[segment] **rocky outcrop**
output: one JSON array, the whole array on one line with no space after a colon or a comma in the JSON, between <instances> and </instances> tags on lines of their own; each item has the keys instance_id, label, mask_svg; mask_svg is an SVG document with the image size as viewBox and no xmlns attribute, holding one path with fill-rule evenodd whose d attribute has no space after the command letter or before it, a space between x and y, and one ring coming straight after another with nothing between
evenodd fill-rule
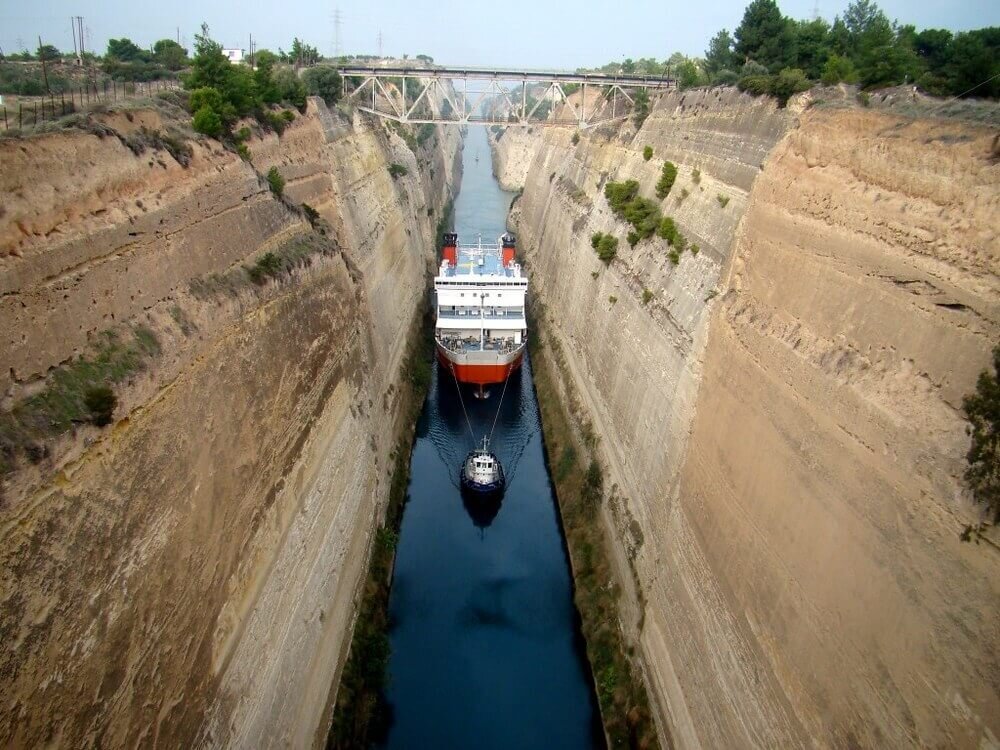
<instances>
[{"instance_id":1,"label":"rocky outcrop","mask_svg":"<svg viewBox=\"0 0 1000 750\"><path fill-rule=\"evenodd\" d=\"M614 534L624 584L623 623L639 645L647 681L666 735L683 747L940 745L991 746L1000 734L997 548L962 544L958 532L976 516L961 487L966 438L960 398L973 388L1000 330L996 208L1000 198L991 131L972 125L913 119L838 104L783 110L727 89L666 95L639 131L586 133L575 147L568 132L545 130L512 216L529 264L533 287L547 309L546 329L559 338L572 381L595 433L614 489L604 517ZM607 180L636 179L650 198L664 158L677 163L679 176L662 208L701 251L672 265L659 238L629 246L601 191ZM601 231L620 237L618 257L605 269L590 247L590 234ZM651 162L641 159L645 145L655 148Z\"/></svg>"},{"instance_id":2,"label":"rocky outcrop","mask_svg":"<svg viewBox=\"0 0 1000 750\"><path fill-rule=\"evenodd\" d=\"M382 124L340 114L311 99L307 110L281 135L257 135L249 141L252 165L208 139L196 141L186 169L149 133L168 126L157 111L111 115L98 127L0 143L5 210L0 219L0 324L6 409L19 407L113 331L121 341L140 327L157 351L115 386L119 402L111 428L78 425L26 459L16 455L3 483L3 673L0 735L5 745L307 745L321 741L352 622L355 592L388 491L387 472L400 428L399 380L405 341L425 294L436 216L456 188L459 131L441 131L415 154ZM276 199L261 176L275 165L286 180L285 199ZM255 279L246 270L270 252L284 265ZM410 174L394 179L387 171L391 161L408 165ZM312 223L298 203L318 212Z\"/></svg>"},{"instance_id":3,"label":"rocky outcrop","mask_svg":"<svg viewBox=\"0 0 1000 750\"><path fill-rule=\"evenodd\" d=\"M491 145L493 172L502 188L511 192L524 188L528 174L536 155L544 140L534 128L512 127L500 130L494 125L489 134ZM500 140L504 140L502 147L498 145Z\"/></svg>"}]
</instances>

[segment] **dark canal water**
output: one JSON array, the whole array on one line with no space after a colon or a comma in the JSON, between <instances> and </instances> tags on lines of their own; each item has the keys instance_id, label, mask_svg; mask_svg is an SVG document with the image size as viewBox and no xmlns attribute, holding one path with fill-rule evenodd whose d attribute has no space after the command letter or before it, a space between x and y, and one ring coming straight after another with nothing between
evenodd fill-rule
<instances>
[{"instance_id":1,"label":"dark canal water","mask_svg":"<svg viewBox=\"0 0 1000 750\"><path fill-rule=\"evenodd\" d=\"M472 444L452 377L435 365L431 389L417 426L408 499L402 522L390 600L391 646L387 697L392 719L382 748L590 748L604 745L572 596L569 566L544 456L539 414L531 379L530 361L526 360L521 372L512 376L503 399L492 445L507 470L508 486L499 508L464 503L456 480L459 465ZM484 241L492 241L502 232L512 195L501 191L493 176L484 128L470 127L463 151L464 172L454 220L461 240L471 242L481 231ZM495 417L501 388L496 385L485 403L472 398L472 388L462 390L473 429L478 437L489 431Z\"/></svg>"}]
</instances>

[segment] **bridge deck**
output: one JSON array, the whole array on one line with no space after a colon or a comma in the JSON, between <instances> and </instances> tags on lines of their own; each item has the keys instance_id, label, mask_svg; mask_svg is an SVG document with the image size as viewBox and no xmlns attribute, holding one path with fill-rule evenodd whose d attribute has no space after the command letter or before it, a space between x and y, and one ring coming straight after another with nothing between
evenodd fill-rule
<instances>
[{"instance_id":1,"label":"bridge deck","mask_svg":"<svg viewBox=\"0 0 1000 750\"><path fill-rule=\"evenodd\" d=\"M436 78L463 78L471 80L552 82L569 83L585 83L595 85L611 85L655 89L667 89L675 87L676 83L674 78L647 76L611 75L602 74L553 71L479 68L471 67L443 67L427 68L395 66L391 67L344 66L337 68L342 76L378 76Z\"/></svg>"}]
</instances>

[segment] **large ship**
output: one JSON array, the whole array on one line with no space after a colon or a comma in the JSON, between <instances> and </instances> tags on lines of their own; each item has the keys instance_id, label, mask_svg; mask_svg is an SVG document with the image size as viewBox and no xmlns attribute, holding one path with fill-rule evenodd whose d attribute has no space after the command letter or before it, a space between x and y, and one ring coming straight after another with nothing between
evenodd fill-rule
<instances>
[{"instance_id":1,"label":"large ship","mask_svg":"<svg viewBox=\"0 0 1000 750\"><path fill-rule=\"evenodd\" d=\"M521 366L527 337L525 302L528 282L515 258L515 237L509 233L503 234L495 244L483 244L480 238L475 245L459 245L457 233L445 233L440 268L434 281L437 312L435 337L438 360L459 382L478 385L480 398L486 395L483 386L505 382L510 373Z\"/></svg>"}]
</instances>

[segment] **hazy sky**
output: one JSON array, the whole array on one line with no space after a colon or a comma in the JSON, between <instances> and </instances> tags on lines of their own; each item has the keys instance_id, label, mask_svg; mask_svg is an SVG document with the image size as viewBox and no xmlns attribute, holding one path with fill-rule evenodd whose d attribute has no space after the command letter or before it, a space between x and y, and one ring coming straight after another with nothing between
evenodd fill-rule
<instances>
[{"instance_id":1,"label":"hazy sky","mask_svg":"<svg viewBox=\"0 0 1000 750\"><path fill-rule=\"evenodd\" d=\"M220 2L213 0L172 0L163 3L121 0L0 0L0 45L5 52L17 50L19 40L33 50L41 33L45 42L71 51L70 15L84 15L91 47L103 51L109 38L125 36L142 45L179 34L188 47L202 20L210 25L212 36L227 46L248 47L248 34L253 33L261 48L287 48L296 34L329 55L334 49L334 8L341 9L341 47L345 52L377 53L380 30L384 54L430 54L438 63L453 64L568 68L596 65L616 59L647 57L664 58L674 51L701 56L711 36L721 28L735 29L749 0L619 0L615 2L548 2L541 0L307 0ZM921 27L941 27L958 30L1000 25L1000 0L881 0L880 5L889 17ZM828 20L848 6L847 0L779 0L783 13L796 18L811 18L816 8Z\"/></svg>"}]
</instances>

